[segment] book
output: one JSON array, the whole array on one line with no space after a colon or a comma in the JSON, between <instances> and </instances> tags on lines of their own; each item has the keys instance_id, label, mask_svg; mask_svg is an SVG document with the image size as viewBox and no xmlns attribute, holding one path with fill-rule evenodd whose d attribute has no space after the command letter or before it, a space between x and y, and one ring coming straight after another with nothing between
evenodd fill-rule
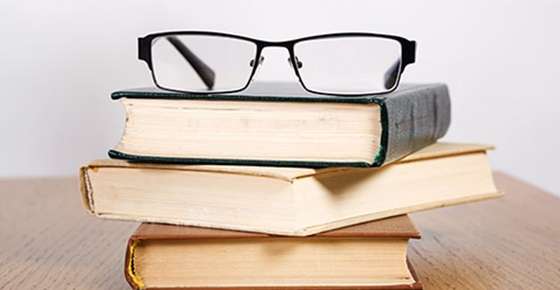
<instances>
[{"instance_id":1,"label":"book","mask_svg":"<svg viewBox=\"0 0 560 290\"><path fill-rule=\"evenodd\" d=\"M114 92L112 98L121 102L126 110L126 123L121 142L108 152L111 158L145 162L154 162L200 164L305 167L378 167L399 159L434 142L445 134L450 124L450 97L446 84L421 84L403 85L395 92L377 96L329 96L313 94L303 90L297 83L256 83L244 92L228 94L204 95L172 92L155 89L133 89Z\"/></svg>"},{"instance_id":2,"label":"book","mask_svg":"<svg viewBox=\"0 0 560 290\"><path fill-rule=\"evenodd\" d=\"M84 204L88 211L98 217L237 230L294 236L304 236L363 222L416 211L496 197L502 195L496 190L486 151L491 147L456 143L436 143L394 163L380 168L327 168L323 169L208 165L192 165L133 163L120 160L107 160L95 161L81 168L80 172L81 188Z\"/></svg>"},{"instance_id":3,"label":"book","mask_svg":"<svg viewBox=\"0 0 560 290\"><path fill-rule=\"evenodd\" d=\"M155 224L141 224L129 240L125 260L125 277L133 289L421 289L421 284L414 275L407 261L407 247L409 239L421 238L409 217L404 215L396 217L340 229L309 237L283 237L260 234Z\"/></svg>"}]
</instances>

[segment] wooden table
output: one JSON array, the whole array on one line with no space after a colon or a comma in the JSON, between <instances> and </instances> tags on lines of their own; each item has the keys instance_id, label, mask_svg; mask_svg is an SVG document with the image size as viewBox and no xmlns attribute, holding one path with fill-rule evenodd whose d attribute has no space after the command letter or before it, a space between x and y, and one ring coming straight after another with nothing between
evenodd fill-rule
<instances>
[{"instance_id":1,"label":"wooden table","mask_svg":"<svg viewBox=\"0 0 560 290\"><path fill-rule=\"evenodd\" d=\"M507 194L501 199L428 211L411 215L423 235L422 240L414 241L410 250L411 259L426 289L560 289L560 199L507 175L498 173L496 177L499 188ZM137 223L100 220L88 215L82 207L78 189L77 178L46 178L42 179L17 179L0 181L0 289L128 289L122 273L125 242Z\"/></svg>"}]
</instances>

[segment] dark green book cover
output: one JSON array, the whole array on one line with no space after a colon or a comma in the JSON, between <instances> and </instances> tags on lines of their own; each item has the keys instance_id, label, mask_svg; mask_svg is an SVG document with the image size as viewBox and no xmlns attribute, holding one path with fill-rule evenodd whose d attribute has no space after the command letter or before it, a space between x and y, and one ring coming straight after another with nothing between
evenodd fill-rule
<instances>
[{"instance_id":1,"label":"dark green book cover","mask_svg":"<svg viewBox=\"0 0 560 290\"><path fill-rule=\"evenodd\" d=\"M117 100L122 98L137 99L172 99L246 101L277 102L321 102L364 104L374 103L380 106L382 131L380 146L375 155L371 157L372 162L337 162L285 160L253 160L169 157L136 155L110 150L108 155L112 158L121 159L137 162L152 162L194 164L236 165L251 165L319 168L324 167L378 167L394 161L435 142L446 134L450 123L450 100L449 91L446 85L441 83L419 84L403 84L394 92L382 95L362 96L334 96L314 94L303 90L298 84L286 83L263 83L256 83L245 91L236 93L208 95L183 93L166 91L155 88L146 88L123 90L112 93L112 99Z\"/></svg>"}]
</instances>

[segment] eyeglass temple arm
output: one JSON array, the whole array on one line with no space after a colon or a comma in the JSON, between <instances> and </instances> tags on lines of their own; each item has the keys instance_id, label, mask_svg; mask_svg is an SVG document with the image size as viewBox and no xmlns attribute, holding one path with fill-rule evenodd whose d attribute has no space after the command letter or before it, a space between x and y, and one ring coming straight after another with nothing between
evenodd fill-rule
<instances>
[{"instance_id":1,"label":"eyeglass temple arm","mask_svg":"<svg viewBox=\"0 0 560 290\"><path fill-rule=\"evenodd\" d=\"M178 38L174 36L167 36L166 38L183 57L192 67L210 91L213 88L215 80L215 74L214 70L205 63L197 56Z\"/></svg>"}]
</instances>

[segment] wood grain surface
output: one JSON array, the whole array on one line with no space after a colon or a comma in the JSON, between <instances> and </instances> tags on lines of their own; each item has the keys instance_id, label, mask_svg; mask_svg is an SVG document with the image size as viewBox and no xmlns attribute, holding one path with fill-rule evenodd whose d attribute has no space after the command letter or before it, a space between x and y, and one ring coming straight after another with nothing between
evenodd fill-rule
<instances>
[{"instance_id":1,"label":"wood grain surface","mask_svg":"<svg viewBox=\"0 0 560 290\"><path fill-rule=\"evenodd\" d=\"M496 174L497 187L506 194L503 198L413 214L412 218L422 235L422 240L414 241L409 253L420 278L426 289L560 289L560 199L526 183L503 174Z\"/></svg>"},{"instance_id":2,"label":"wood grain surface","mask_svg":"<svg viewBox=\"0 0 560 290\"><path fill-rule=\"evenodd\" d=\"M422 234L422 240L413 241L410 250L411 259L426 289L558 289L560 285L560 199L504 174L496 174L498 187L506 193L504 198L413 214L412 218ZM78 187L77 178L46 178L0 180L0 289L128 289L122 271L126 240L136 227L136 223L100 220L88 215L82 208Z\"/></svg>"}]
</instances>

